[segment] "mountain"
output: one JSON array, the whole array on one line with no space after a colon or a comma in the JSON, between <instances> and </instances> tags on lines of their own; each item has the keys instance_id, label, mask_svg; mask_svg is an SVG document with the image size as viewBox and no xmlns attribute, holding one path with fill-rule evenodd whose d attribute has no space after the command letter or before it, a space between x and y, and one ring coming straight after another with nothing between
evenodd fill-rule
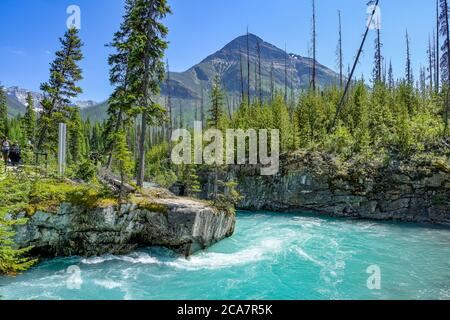
<instances>
[{"instance_id":1,"label":"mountain","mask_svg":"<svg viewBox=\"0 0 450 320\"><path fill-rule=\"evenodd\" d=\"M28 93L31 93L35 106L35 111L40 111L41 109L40 103L44 97L43 94L31 91L21 88L17 86L12 86L14 87L5 88L5 92L7 97L8 108L8 112L9 116L16 116L25 112L27 103L26 100ZM86 101L75 101L74 105L79 107L81 110L94 107L98 105L96 102L90 100Z\"/></svg>"},{"instance_id":2,"label":"mountain","mask_svg":"<svg viewBox=\"0 0 450 320\"><path fill-rule=\"evenodd\" d=\"M199 106L203 87L205 99L208 99L208 93L216 73L221 77L222 84L231 99L237 102L241 93L240 64L242 59L245 93L247 90L247 34L233 40L220 50L209 56L198 64L183 72L170 72L170 81L168 87L166 83L162 84L160 103L164 103L170 89L175 115L182 106L185 115L191 120L195 113L195 108ZM270 95L270 84L272 64L273 62L273 76L275 90L284 90L285 84L285 65L287 66L288 86L290 91L291 83L294 93L309 87L313 60L296 54L289 54L255 35L248 34L250 65L250 92L253 97L257 91L255 87L255 70L258 64L258 58L257 43L260 47L262 83L262 89L265 96ZM337 83L339 74L317 62L317 87L326 87ZM107 103L103 103L97 106L82 111L83 118L101 122L106 116Z\"/></svg>"},{"instance_id":3,"label":"mountain","mask_svg":"<svg viewBox=\"0 0 450 320\"><path fill-rule=\"evenodd\" d=\"M198 64L183 72L170 72L170 78L169 87L166 83L162 83L160 103L165 104L165 98L170 91L175 115L179 109L183 108L184 115L191 119L195 113L195 108L199 105L203 88L206 104L208 97L208 92L215 76L219 74L223 87L227 91L228 97L237 102L241 92L241 81L240 77L241 59L244 77L244 83L245 93L247 89L247 39L249 44L250 82L250 95L255 96L256 90L255 79L258 63L258 54L257 47L259 42L260 49L262 82L262 89L265 96L270 94L271 71L273 63L273 77L275 89L283 91L285 87L285 69L287 69L289 92L292 85L293 92L308 88L312 69L312 59L295 54L289 54L255 35L249 34L237 38L215 53L206 58ZM80 106L82 117L94 121L102 121L106 118L107 102L97 104L92 101L80 102L75 103ZM323 88L337 83L339 74L317 62L317 86ZM8 100L13 113L23 112L27 91L16 87L8 88L8 96L12 101ZM36 93L36 101L42 98Z\"/></svg>"},{"instance_id":4,"label":"mountain","mask_svg":"<svg viewBox=\"0 0 450 320\"><path fill-rule=\"evenodd\" d=\"M216 74L220 76L224 88L228 93L237 95L241 92L240 67L242 56L245 92L247 88L247 76L248 72L247 61L247 35L239 37L232 41L219 51L211 55L198 64L184 72L178 73L174 72L170 73L171 80L169 84L174 99L201 99L201 88L209 88ZM253 96L257 91L255 85L255 77L258 66L258 54L257 47L259 42L260 50L262 82L263 91L266 95L270 93L270 83L272 63L274 70L274 83L276 89L284 90L285 84L285 66L287 66L288 84L290 89L292 78L292 87L296 92L309 86L313 60L294 54L288 54L284 51L254 35L250 33L248 37L250 64L250 91ZM337 83L338 74L318 62L317 67L317 83L319 87L325 87ZM164 95L168 94L168 89L165 84L161 90Z\"/></svg>"},{"instance_id":5,"label":"mountain","mask_svg":"<svg viewBox=\"0 0 450 320\"><path fill-rule=\"evenodd\" d=\"M81 115L84 120L88 119L93 122L100 122L104 121L107 117L107 113L108 105L106 101L92 107L86 108L81 110Z\"/></svg>"},{"instance_id":6,"label":"mountain","mask_svg":"<svg viewBox=\"0 0 450 320\"><path fill-rule=\"evenodd\" d=\"M40 101L43 99L43 95L39 93L29 91L25 89L16 86L12 87L6 88L6 94L9 99L21 105L25 108L26 104L26 100L28 93L31 93L32 97L34 101L36 110L38 110Z\"/></svg>"},{"instance_id":7,"label":"mountain","mask_svg":"<svg viewBox=\"0 0 450 320\"><path fill-rule=\"evenodd\" d=\"M8 116L10 117L14 117L18 115L19 114L21 114L25 113L26 107L23 105L15 99L14 99L7 95L6 97L8 108Z\"/></svg>"}]
</instances>

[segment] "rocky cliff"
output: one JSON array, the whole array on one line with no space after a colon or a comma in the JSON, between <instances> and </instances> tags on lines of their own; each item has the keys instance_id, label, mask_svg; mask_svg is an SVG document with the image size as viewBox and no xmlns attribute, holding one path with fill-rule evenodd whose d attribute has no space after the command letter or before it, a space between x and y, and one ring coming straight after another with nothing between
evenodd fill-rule
<instances>
[{"instance_id":1,"label":"rocky cliff","mask_svg":"<svg viewBox=\"0 0 450 320\"><path fill-rule=\"evenodd\" d=\"M110 206L87 209L69 204L62 204L55 213L50 213L39 211L32 216L26 225L17 227L15 241L21 247L34 246L32 254L42 257L67 256L75 255L86 256L93 256L107 253L116 254L124 254L143 246L164 246L187 256L197 251L205 248L233 234L235 223L235 216L224 212L220 212L204 203L186 199L171 197L169 198L149 201L143 198L126 205L118 207Z\"/></svg>"},{"instance_id":2,"label":"rocky cliff","mask_svg":"<svg viewBox=\"0 0 450 320\"><path fill-rule=\"evenodd\" d=\"M229 174L237 180L239 190L245 199L238 206L246 210L295 211L311 211L341 217L350 217L380 220L394 220L446 224L450 225L450 164L448 158L425 157L400 161L395 160L371 161L359 161L353 160L342 162L332 156L314 152L298 152L291 155L282 156L280 172L277 176L265 177L259 175L260 169L253 166L241 166L231 169Z\"/></svg>"}]
</instances>

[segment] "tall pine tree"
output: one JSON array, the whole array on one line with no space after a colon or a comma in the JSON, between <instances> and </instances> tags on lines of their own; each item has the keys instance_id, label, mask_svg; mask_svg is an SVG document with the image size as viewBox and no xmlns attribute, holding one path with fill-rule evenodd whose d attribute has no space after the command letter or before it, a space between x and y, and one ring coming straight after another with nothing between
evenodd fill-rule
<instances>
[{"instance_id":1,"label":"tall pine tree","mask_svg":"<svg viewBox=\"0 0 450 320\"><path fill-rule=\"evenodd\" d=\"M109 56L108 61L110 68L110 83L115 88L108 101L108 118L105 131L102 133L106 142L105 147L105 152L108 156L107 167L110 168L112 164L112 153L117 142L116 138L119 131L132 121L136 117L139 112L136 94L131 91L130 76L132 71L129 62L133 47L132 36L133 31L132 12L135 4L135 0L126 0L125 5L125 13L119 31L115 32L112 42L107 45L115 51Z\"/></svg>"},{"instance_id":2,"label":"tall pine tree","mask_svg":"<svg viewBox=\"0 0 450 320\"><path fill-rule=\"evenodd\" d=\"M209 127L218 128L219 126L219 122L223 115L224 101L224 94L222 90L220 77L216 74L212 88L211 95L211 107L209 111L208 125Z\"/></svg>"},{"instance_id":3,"label":"tall pine tree","mask_svg":"<svg viewBox=\"0 0 450 320\"><path fill-rule=\"evenodd\" d=\"M8 117L8 110L6 96L4 89L1 85L0 88L0 139L7 138L9 134Z\"/></svg>"},{"instance_id":4,"label":"tall pine tree","mask_svg":"<svg viewBox=\"0 0 450 320\"><path fill-rule=\"evenodd\" d=\"M33 146L35 142L36 126L36 113L34 107L34 102L31 93L28 93L26 101L27 101L26 110L23 120L24 131L27 142L30 142Z\"/></svg>"},{"instance_id":5,"label":"tall pine tree","mask_svg":"<svg viewBox=\"0 0 450 320\"><path fill-rule=\"evenodd\" d=\"M407 81L408 85L413 86L414 84L414 80L413 76L412 65L410 49L410 40L409 35L407 30L405 35L406 41L406 62L405 73L406 83Z\"/></svg>"},{"instance_id":6,"label":"tall pine tree","mask_svg":"<svg viewBox=\"0 0 450 320\"><path fill-rule=\"evenodd\" d=\"M448 120L450 108L449 94L450 84L450 36L449 15L449 11L448 0L440 0L440 6L441 12L439 16L440 33L444 38L444 42L442 46L442 56L440 62L442 78L445 82L446 88L446 94L444 112L445 129L444 134L447 135L448 133Z\"/></svg>"},{"instance_id":7,"label":"tall pine tree","mask_svg":"<svg viewBox=\"0 0 450 320\"><path fill-rule=\"evenodd\" d=\"M145 172L145 164L146 142L148 123L156 123L162 120L165 115L165 110L155 102L155 97L160 93L160 85L165 77L165 66L163 60L165 50L168 46L168 42L164 40L168 33L168 29L161 22L167 15L171 13L167 0L134 0L130 21L132 30L130 40L133 45L130 54L128 61L128 65L130 70L130 82L132 86L131 90L138 98L141 114L141 135L139 143L139 163L137 175L137 182L138 186L142 187L144 182Z\"/></svg>"},{"instance_id":8,"label":"tall pine tree","mask_svg":"<svg viewBox=\"0 0 450 320\"><path fill-rule=\"evenodd\" d=\"M80 114L79 108L72 108L70 111L68 131L68 144L69 158L70 162L75 164L79 162L82 156L84 149L84 139L82 129L82 122Z\"/></svg>"},{"instance_id":9,"label":"tall pine tree","mask_svg":"<svg viewBox=\"0 0 450 320\"><path fill-rule=\"evenodd\" d=\"M72 27L65 33L64 37L59 40L62 46L61 50L56 52L56 58L52 63L50 69L50 80L40 86L44 94L44 98L41 103L43 110L39 122L37 149L45 148L54 151L57 145L53 142L57 140L58 128L58 122L68 122L70 115L70 106L72 99L78 96L83 91L76 83L83 79L82 71L78 64L82 59L83 55L81 49L83 44L79 37L79 32L77 28Z\"/></svg>"}]
</instances>

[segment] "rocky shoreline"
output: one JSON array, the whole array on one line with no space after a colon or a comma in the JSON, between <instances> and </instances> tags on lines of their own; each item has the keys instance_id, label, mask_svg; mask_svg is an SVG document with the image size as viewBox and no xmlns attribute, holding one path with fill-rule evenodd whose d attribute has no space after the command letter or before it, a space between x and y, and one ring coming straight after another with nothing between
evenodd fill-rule
<instances>
[{"instance_id":1,"label":"rocky shoreline","mask_svg":"<svg viewBox=\"0 0 450 320\"><path fill-rule=\"evenodd\" d=\"M305 151L283 156L280 161L281 169L279 175L263 177L259 173L259 168L252 166L237 166L228 171L228 178L234 178L238 183L238 188L244 198L238 206L241 210L258 211L264 210L278 212L303 211L320 213L336 217L347 217L378 220L389 220L440 224L450 226L450 164L447 158L427 158L404 161L391 161L385 164L381 161L365 162L350 161L342 163L335 157L317 152L309 152ZM212 189L210 174L202 173L204 183L203 196L209 194Z\"/></svg>"},{"instance_id":2,"label":"rocky shoreline","mask_svg":"<svg viewBox=\"0 0 450 320\"><path fill-rule=\"evenodd\" d=\"M31 255L41 257L71 256L75 255L88 257L106 254L126 254L139 247L150 246L160 246L169 248L180 254L187 256L206 248L223 239L232 235L235 227L235 216L218 210L202 202L181 198L171 197L151 201L126 204L119 207L111 206L88 209L66 203L60 205L55 213L50 213L39 211L30 217L26 225L16 227L15 243L21 247L33 246Z\"/></svg>"},{"instance_id":3,"label":"rocky shoreline","mask_svg":"<svg viewBox=\"0 0 450 320\"><path fill-rule=\"evenodd\" d=\"M274 176L260 176L260 168L253 166L236 166L227 171L224 178L236 180L243 199L238 205L240 210L256 211L297 212L301 211L318 213L338 217L429 223L450 226L450 163L442 158L422 159L384 163L374 161L369 163L351 161L343 163L334 157L316 152L298 152L281 158L281 172ZM234 233L236 219L233 214L222 212L205 202L177 197L164 190L162 198L143 196L120 206L109 205L87 209L82 206L63 203L53 212L38 211L30 217L26 225L15 227L15 243L20 247L34 246L31 255L41 257L72 256L95 256L105 254L126 254L139 247L164 246L186 256L208 247ZM211 173L201 172L201 177L203 188L201 196L205 198L212 192ZM25 217L24 212L17 217Z\"/></svg>"}]
</instances>

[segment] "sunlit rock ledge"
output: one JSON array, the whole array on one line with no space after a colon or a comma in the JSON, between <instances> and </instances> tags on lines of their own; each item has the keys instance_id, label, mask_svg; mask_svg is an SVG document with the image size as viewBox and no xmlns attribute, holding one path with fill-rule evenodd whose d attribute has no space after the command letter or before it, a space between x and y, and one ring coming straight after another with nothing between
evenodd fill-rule
<instances>
[{"instance_id":1,"label":"sunlit rock ledge","mask_svg":"<svg viewBox=\"0 0 450 320\"><path fill-rule=\"evenodd\" d=\"M139 247L158 246L169 248L180 254L187 256L206 248L223 239L232 235L235 227L235 215L220 211L206 203L185 198L171 197L156 199L144 197L136 198L131 202L120 206L105 206L87 209L80 206L64 203L60 205L54 213L38 211L30 217L26 225L16 227L15 243L21 247L34 246L30 254L41 257L72 256L95 256L105 254L126 254Z\"/></svg>"}]
</instances>

